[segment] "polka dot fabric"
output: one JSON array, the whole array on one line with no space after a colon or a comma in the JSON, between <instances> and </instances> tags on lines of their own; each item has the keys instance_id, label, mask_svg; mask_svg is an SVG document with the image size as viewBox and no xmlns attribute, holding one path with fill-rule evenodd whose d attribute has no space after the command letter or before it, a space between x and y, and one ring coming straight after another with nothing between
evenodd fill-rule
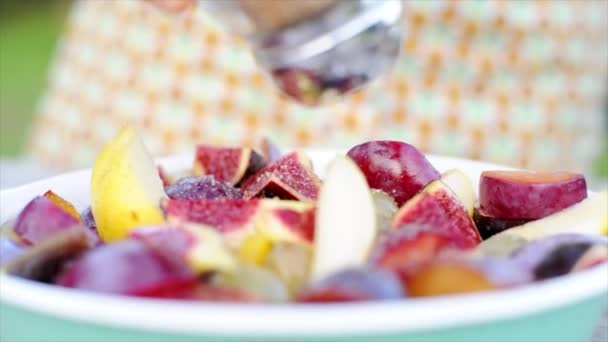
<instances>
[{"instance_id":1,"label":"polka dot fabric","mask_svg":"<svg viewBox=\"0 0 608 342\"><path fill-rule=\"evenodd\" d=\"M40 107L40 115L31 134L30 154L48 165L60 169L90 166L101 148L127 123L139 127L150 150L158 156L190 151L196 143L253 146L266 135L282 146L307 147L348 147L368 139L398 139L416 145L425 152L477 159L539 170L554 169L584 171L602 138L605 116L602 105L606 97L608 23L605 11L608 3L600 0L540 1L450 1L404 0L406 33L403 45L403 55L390 75L339 103L321 108L306 108L287 101L258 69L243 42L225 33L200 9L178 17L166 15L140 1L90 1L76 2L57 55L48 89Z\"/></svg>"}]
</instances>

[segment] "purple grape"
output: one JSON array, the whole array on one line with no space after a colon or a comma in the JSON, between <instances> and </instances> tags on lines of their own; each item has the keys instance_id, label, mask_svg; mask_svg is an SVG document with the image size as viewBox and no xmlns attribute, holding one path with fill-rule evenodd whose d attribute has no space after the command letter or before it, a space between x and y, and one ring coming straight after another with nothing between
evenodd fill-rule
<instances>
[{"instance_id":1,"label":"purple grape","mask_svg":"<svg viewBox=\"0 0 608 342\"><path fill-rule=\"evenodd\" d=\"M608 238L603 237L578 234L560 234L529 243L515 252L513 255L512 260L521 267L532 272L536 280L551 278L569 273L586 251L595 245L601 245L608 246Z\"/></svg>"},{"instance_id":2,"label":"purple grape","mask_svg":"<svg viewBox=\"0 0 608 342\"><path fill-rule=\"evenodd\" d=\"M188 177L182 178L173 184L166 188L166 192L170 199L200 200L231 199L242 199L242 194L241 190L234 187L229 183L217 181L213 176L204 176L200 177Z\"/></svg>"},{"instance_id":3,"label":"purple grape","mask_svg":"<svg viewBox=\"0 0 608 342\"><path fill-rule=\"evenodd\" d=\"M320 302L318 303L339 302L364 301L371 300L391 300L401 298L405 296L404 290L398 277L393 272L378 269L369 268L365 269L355 269L347 270L333 274L313 284L304 291L299 298L299 302Z\"/></svg>"}]
</instances>

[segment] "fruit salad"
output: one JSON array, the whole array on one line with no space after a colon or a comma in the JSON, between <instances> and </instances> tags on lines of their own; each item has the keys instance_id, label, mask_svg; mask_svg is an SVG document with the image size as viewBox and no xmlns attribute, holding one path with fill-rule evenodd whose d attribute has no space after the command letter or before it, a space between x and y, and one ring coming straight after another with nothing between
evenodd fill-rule
<instances>
[{"instance_id":1,"label":"fruit salad","mask_svg":"<svg viewBox=\"0 0 608 342\"><path fill-rule=\"evenodd\" d=\"M282 151L266 138L258 148L198 145L191 168L175 171L156 165L135 130L126 127L100 154L92 170L90 206L80 211L52 188L27 202L17 217L3 225L0 237L0 266L3 273L76 290L161 299L250 303L328 303L433 297L514 288L584 270L608 262L608 192L588 195L585 178L579 174L560 172L540 173L524 171L487 170L481 174L478 192L466 174L457 169L439 172L416 147L400 141L367 141L332 159L322 180L307 155L300 151Z\"/></svg>"}]
</instances>

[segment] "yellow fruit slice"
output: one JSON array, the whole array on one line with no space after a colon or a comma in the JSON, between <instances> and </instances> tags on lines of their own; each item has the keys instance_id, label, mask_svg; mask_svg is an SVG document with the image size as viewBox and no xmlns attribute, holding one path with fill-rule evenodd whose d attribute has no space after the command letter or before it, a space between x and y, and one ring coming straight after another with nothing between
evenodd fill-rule
<instances>
[{"instance_id":1,"label":"yellow fruit slice","mask_svg":"<svg viewBox=\"0 0 608 342\"><path fill-rule=\"evenodd\" d=\"M273 244L271 240L259 233L256 233L245 239L239 250L239 257L241 261L245 263L257 265L261 265L265 260L268 255L272 249Z\"/></svg>"},{"instance_id":2,"label":"yellow fruit slice","mask_svg":"<svg viewBox=\"0 0 608 342\"><path fill-rule=\"evenodd\" d=\"M481 244L478 251L483 254L488 255L508 255L516 249L531 241L554 235L561 234L574 233L596 235L608 235L608 192L606 191L593 195L579 203L547 217L516 227L507 230L493 236Z\"/></svg>"},{"instance_id":3,"label":"yellow fruit slice","mask_svg":"<svg viewBox=\"0 0 608 342\"><path fill-rule=\"evenodd\" d=\"M161 224L165 221L160 206L160 201L166 197L156 166L139 137L133 129L127 127L122 130L115 140L106 146L99 156L93 169L91 190L92 196L91 207L96 221L99 234L105 242L112 242L126 238L130 231L141 226Z\"/></svg>"}]
</instances>

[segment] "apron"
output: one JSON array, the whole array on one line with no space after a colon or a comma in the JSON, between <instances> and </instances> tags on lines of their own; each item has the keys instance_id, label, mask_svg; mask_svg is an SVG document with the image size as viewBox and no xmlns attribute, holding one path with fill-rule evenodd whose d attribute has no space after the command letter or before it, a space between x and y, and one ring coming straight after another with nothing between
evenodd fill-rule
<instances>
[{"instance_id":1,"label":"apron","mask_svg":"<svg viewBox=\"0 0 608 342\"><path fill-rule=\"evenodd\" d=\"M60 170L91 166L100 150L126 123L138 128L153 155L162 156L191 151L196 144L257 146L262 137L269 137L281 147L349 147L369 139L393 139L408 142L429 153L483 160L518 167L540 170L586 171L601 146L605 124L608 25L605 13L607 2L594 0L573 1L405 1L403 54L391 74L338 103L318 108L308 108L287 101L256 66L244 42L229 35L199 9L177 17L162 13L142 1L120 0L105 1L89 0L75 3L51 71L48 88L40 104L37 119L30 133L28 154L48 166Z\"/></svg>"}]
</instances>

